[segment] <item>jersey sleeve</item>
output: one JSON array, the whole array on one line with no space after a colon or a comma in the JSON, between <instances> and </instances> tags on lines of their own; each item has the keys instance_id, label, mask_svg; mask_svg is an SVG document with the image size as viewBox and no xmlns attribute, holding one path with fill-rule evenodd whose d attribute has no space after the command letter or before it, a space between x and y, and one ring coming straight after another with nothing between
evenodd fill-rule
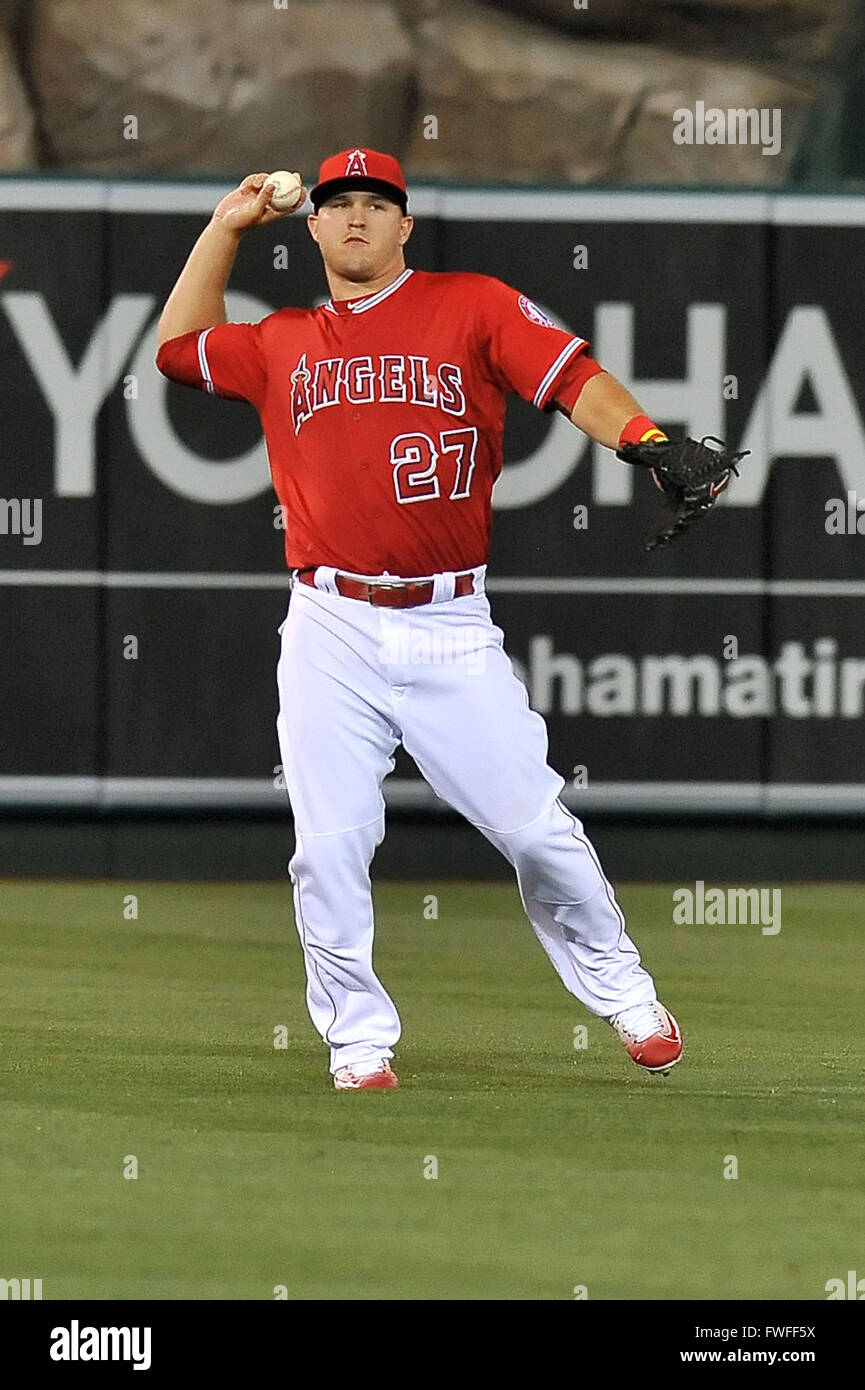
<instances>
[{"instance_id":1,"label":"jersey sleeve","mask_svg":"<svg viewBox=\"0 0 865 1390\"><path fill-rule=\"evenodd\" d=\"M158 370L169 379L208 393L259 405L263 399L267 375L261 340L261 324L231 323L189 332L164 342L159 349L155 360Z\"/></svg>"},{"instance_id":2,"label":"jersey sleeve","mask_svg":"<svg viewBox=\"0 0 865 1390\"><path fill-rule=\"evenodd\" d=\"M480 300L480 327L481 343L494 379L503 389L514 392L544 411L557 407L572 409L587 379L603 369L587 355L588 340L557 327L547 315L524 294L493 277L485 277Z\"/></svg>"}]
</instances>

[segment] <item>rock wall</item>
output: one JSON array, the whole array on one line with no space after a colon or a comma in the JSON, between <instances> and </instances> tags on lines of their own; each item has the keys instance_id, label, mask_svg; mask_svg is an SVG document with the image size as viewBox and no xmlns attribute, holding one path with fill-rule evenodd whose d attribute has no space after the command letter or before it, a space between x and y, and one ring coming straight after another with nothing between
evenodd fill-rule
<instances>
[{"instance_id":1,"label":"rock wall","mask_svg":"<svg viewBox=\"0 0 865 1390\"><path fill-rule=\"evenodd\" d=\"M836 97L865 22L857 0L584 0L206 0L0 0L0 170L51 168L108 174L206 174L234 177L258 168L299 166L310 175L326 153L357 142L398 153L414 179L563 183L602 182L779 185L788 180L807 124L820 103ZM702 108L780 110L780 146L767 156L766 140L725 142L674 140L683 109L696 114Z\"/></svg>"}]
</instances>

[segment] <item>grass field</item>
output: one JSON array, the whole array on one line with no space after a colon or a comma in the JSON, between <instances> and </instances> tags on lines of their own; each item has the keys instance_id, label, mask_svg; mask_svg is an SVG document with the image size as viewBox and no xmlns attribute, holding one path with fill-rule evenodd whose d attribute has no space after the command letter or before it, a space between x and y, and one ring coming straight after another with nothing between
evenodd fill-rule
<instances>
[{"instance_id":1,"label":"grass field","mask_svg":"<svg viewBox=\"0 0 865 1390\"><path fill-rule=\"evenodd\" d=\"M278 884L102 884L9 881L0 884L3 968L0 1018L1 1277L42 1278L44 1299L271 1299L280 1284L291 1299L569 1299L584 1285L590 1299L825 1299L826 1280L865 1267L865 1099L863 889L856 885L785 885L781 933L764 937L758 927L674 927L670 886L626 885L618 891L644 959L686 1032L686 1058L666 1080L637 1070L608 1026L586 1015L554 976L509 885L379 884L377 965L403 1016L396 1094L334 1093L303 1003L302 965L286 888ZM123 920L123 898L138 895L138 920ZM423 918L424 895L438 897L438 920ZM588 1025L588 1047L574 1050L574 1026ZM122 1176L129 1155L138 1158L138 1180ZM722 1175L730 1154L738 1160L738 1179ZM273 1047L277 1026L287 1027L287 1048ZM423 1177L433 1155L439 1177Z\"/></svg>"}]
</instances>

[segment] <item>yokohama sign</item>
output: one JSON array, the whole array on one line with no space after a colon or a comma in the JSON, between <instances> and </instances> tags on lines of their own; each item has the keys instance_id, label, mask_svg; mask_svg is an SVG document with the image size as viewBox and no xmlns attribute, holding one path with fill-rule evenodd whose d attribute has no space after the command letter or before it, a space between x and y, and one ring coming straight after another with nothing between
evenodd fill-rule
<instances>
[{"instance_id":1,"label":"yokohama sign","mask_svg":"<svg viewBox=\"0 0 865 1390\"><path fill-rule=\"evenodd\" d=\"M565 421L516 402L508 415L505 470L495 489L496 524L487 588L508 647L550 729L551 759L566 779L583 770L568 795L574 806L853 809L865 808L865 623L865 524L865 351L861 308L842 287L834 267L863 261L865 201L749 196L416 191L410 263L424 269L464 269L493 274L520 288L531 310L591 339L591 350L670 431L717 436L751 453L711 518L676 546L645 557L640 536L658 503L648 483ZM0 801L279 806L273 668L287 596L280 527L257 416L251 407L174 387L154 370L156 320L181 265L223 187L7 180L0 185L0 338L4 403L0 638L8 657L0 677L6 736L0 746ZM315 304L327 289L301 217L245 239L226 300L230 319L255 321L284 304ZM406 759L398 768L394 799L420 804L427 796ZM40 539L14 520L37 515ZM437 367L437 390L454 389Z\"/></svg>"}]
</instances>

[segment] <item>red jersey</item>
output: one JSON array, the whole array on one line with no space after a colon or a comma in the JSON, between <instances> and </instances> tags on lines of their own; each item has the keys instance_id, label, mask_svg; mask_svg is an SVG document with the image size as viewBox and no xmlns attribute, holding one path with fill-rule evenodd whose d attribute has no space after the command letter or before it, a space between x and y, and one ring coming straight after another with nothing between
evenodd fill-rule
<instances>
[{"instance_id":1,"label":"red jersey","mask_svg":"<svg viewBox=\"0 0 865 1390\"><path fill-rule=\"evenodd\" d=\"M586 380L602 368L586 355L587 341L557 328L529 299L495 278L469 273L432 273L407 270L380 292L310 309L284 308L255 323L224 324L184 334L161 345L156 367L170 379L222 396L252 402L261 418L274 486L285 517L286 558L290 569L324 565L363 575L426 576L440 571L463 570L486 563L491 531L491 492L503 464L502 445L507 392L514 392L544 410L559 407L570 413Z\"/></svg>"}]
</instances>

